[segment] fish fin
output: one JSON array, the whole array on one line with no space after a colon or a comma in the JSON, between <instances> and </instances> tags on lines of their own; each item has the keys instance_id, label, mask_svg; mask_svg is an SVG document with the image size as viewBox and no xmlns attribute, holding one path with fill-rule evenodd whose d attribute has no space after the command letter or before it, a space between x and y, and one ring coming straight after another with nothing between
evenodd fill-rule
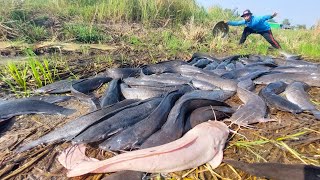
<instances>
[{"instance_id":1,"label":"fish fin","mask_svg":"<svg viewBox=\"0 0 320 180\"><path fill-rule=\"evenodd\" d=\"M223 153L222 149L219 149L217 153L213 158L213 159L208 162L212 168L213 169L217 168L221 163L223 158Z\"/></svg>"},{"instance_id":2,"label":"fish fin","mask_svg":"<svg viewBox=\"0 0 320 180\"><path fill-rule=\"evenodd\" d=\"M107 134L108 137L118 133L119 132L123 130L123 128L118 128L120 129L117 129Z\"/></svg>"},{"instance_id":3,"label":"fish fin","mask_svg":"<svg viewBox=\"0 0 320 180\"><path fill-rule=\"evenodd\" d=\"M30 149L40 144L41 143L36 142L32 142L30 143L29 143L25 145L19 147L14 151L17 153L21 153Z\"/></svg>"},{"instance_id":4,"label":"fish fin","mask_svg":"<svg viewBox=\"0 0 320 180\"><path fill-rule=\"evenodd\" d=\"M78 145L72 146L63 151L59 157L58 156L58 161L67 169L72 169L84 161L99 161L96 159L87 157L85 154L86 147L82 144Z\"/></svg>"}]
</instances>

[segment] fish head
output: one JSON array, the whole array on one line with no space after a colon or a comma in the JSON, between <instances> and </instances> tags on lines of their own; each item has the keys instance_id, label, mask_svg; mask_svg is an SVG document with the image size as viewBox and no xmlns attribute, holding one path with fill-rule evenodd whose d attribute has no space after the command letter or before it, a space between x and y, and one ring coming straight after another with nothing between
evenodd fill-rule
<instances>
[{"instance_id":1,"label":"fish head","mask_svg":"<svg viewBox=\"0 0 320 180\"><path fill-rule=\"evenodd\" d=\"M206 122L209 126L210 128L214 128L216 132L217 131L220 131L223 135L224 136L228 137L228 135L230 131L228 127L225 123L218 121L212 121L210 120Z\"/></svg>"}]
</instances>

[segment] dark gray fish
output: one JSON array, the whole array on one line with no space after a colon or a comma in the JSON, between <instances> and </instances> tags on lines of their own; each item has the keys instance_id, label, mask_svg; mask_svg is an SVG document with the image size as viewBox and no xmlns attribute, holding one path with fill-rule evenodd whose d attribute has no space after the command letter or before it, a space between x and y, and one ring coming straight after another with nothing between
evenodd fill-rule
<instances>
[{"instance_id":1,"label":"dark gray fish","mask_svg":"<svg viewBox=\"0 0 320 180\"><path fill-rule=\"evenodd\" d=\"M81 92L78 91L71 86L71 92L73 96L74 96L82 102L86 103L87 104L91 107L91 111L94 111L101 108L100 105L99 99L98 98L93 95L95 94L85 94Z\"/></svg>"},{"instance_id":2,"label":"dark gray fish","mask_svg":"<svg viewBox=\"0 0 320 180\"><path fill-rule=\"evenodd\" d=\"M46 96L34 96L23 98L16 99L0 100L0 104L7 103L11 101L18 101L33 100L37 100L42 101L53 104L53 103L57 103L67 101L71 99L71 96L63 96L53 95L50 95Z\"/></svg>"},{"instance_id":3,"label":"dark gray fish","mask_svg":"<svg viewBox=\"0 0 320 180\"><path fill-rule=\"evenodd\" d=\"M112 69L107 69L106 72L106 76L110 77L114 79L120 79L130 77L140 76L139 75L141 71L141 68L110 68Z\"/></svg>"},{"instance_id":4,"label":"dark gray fish","mask_svg":"<svg viewBox=\"0 0 320 180\"><path fill-rule=\"evenodd\" d=\"M216 68L217 69L222 69L226 70L226 67L230 62L231 64L231 60L227 61L224 61L219 64Z\"/></svg>"},{"instance_id":5,"label":"dark gray fish","mask_svg":"<svg viewBox=\"0 0 320 180\"><path fill-rule=\"evenodd\" d=\"M183 65L176 67L176 73L178 73L182 75L184 74L188 74L199 73L211 75L216 76L212 71L202 69L194 66L186 65Z\"/></svg>"},{"instance_id":6,"label":"dark gray fish","mask_svg":"<svg viewBox=\"0 0 320 180\"><path fill-rule=\"evenodd\" d=\"M318 68L319 68L319 64L306 61L300 60L285 60L287 61L283 64L287 66L303 67Z\"/></svg>"},{"instance_id":7,"label":"dark gray fish","mask_svg":"<svg viewBox=\"0 0 320 180\"><path fill-rule=\"evenodd\" d=\"M261 76L269 73L271 71L267 70L260 70L253 72L246 75L242 76L236 79L239 81L244 81L250 79L248 80L253 80Z\"/></svg>"},{"instance_id":8,"label":"dark gray fish","mask_svg":"<svg viewBox=\"0 0 320 180\"><path fill-rule=\"evenodd\" d=\"M87 94L95 90L100 87L104 84L112 80L110 77L103 76L99 76L97 77L89 78L77 83L72 84L72 88L84 94Z\"/></svg>"},{"instance_id":9,"label":"dark gray fish","mask_svg":"<svg viewBox=\"0 0 320 180\"><path fill-rule=\"evenodd\" d=\"M147 117L159 104L162 99L163 98L154 98L147 101L134 107L127 108L123 110L111 117L101 122L94 125L93 125L80 134L75 137L72 141L73 144L78 144L94 142L103 140L110 136L111 135L136 123Z\"/></svg>"},{"instance_id":10,"label":"dark gray fish","mask_svg":"<svg viewBox=\"0 0 320 180\"><path fill-rule=\"evenodd\" d=\"M304 67L319 68L319 64L310 62L309 61L299 60L285 60L277 58L274 59L274 60L278 65L287 66L300 67Z\"/></svg>"},{"instance_id":11,"label":"dark gray fish","mask_svg":"<svg viewBox=\"0 0 320 180\"><path fill-rule=\"evenodd\" d=\"M249 64L258 62L262 62L266 60L264 59L270 59L269 57L263 57L259 55L246 55L248 56L238 58L239 61L246 65ZM268 61L270 60L267 60Z\"/></svg>"},{"instance_id":12,"label":"dark gray fish","mask_svg":"<svg viewBox=\"0 0 320 180\"><path fill-rule=\"evenodd\" d=\"M230 63L226 65L225 68L227 71L231 71L236 69L236 67L234 63Z\"/></svg>"},{"instance_id":13,"label":"dark gray fish","mask_svg":"<svg viewBox=\"0 0 320 180\"><path fill-rule=\"evenodd\" d=\"M291 164L269 163L247 163L233 160L225 159L222 161L232 166L245 172L255 176L269 179L282 180L319 180L320 176L320 167L311 165L299 164Z\"/></svg>"},{"instance_id":14,"label":"dark gray fish","mask_svg":"<svg viewBox=\"0 0 320 180\"><path fill-rule=\"evenodd\" d=\"M0 105L6 103L7 103L8 100L2 99L0 97Z\"/></svg>"},{"instance_id":15,"label":"dark gray fish","mask_svg":"<svg viewBox=\"0 0 320 180\"><path fill-rule=\"evenodd\" d=\"M137 87L129 87L125 84L121 83L120 86L122 95L127 99L139 99L143 100L155 97L158 97L163 95L169 91L174 90L179 88L179 86L175 86L161 87L160 88L154 87L141 86Z\"/></svg>"},{"instance_id":16,"label":"dark gray fish","mask_svg":"<svg viewBox=\"0 0 320 180\"><path fill-rule=\"evenodd\" d=\"M211 71L216 75L220 77L224 74L230 72L225 69L215 69Z\"/></svg>"},{"instance_id":17,"label":"dark gray fish","mask_svg":"<svg viewBox=\"0 0 320 180\"><path fill-rule=\"evenodd\" d=\"M252 61L256 62L259 61L263 61L262 57L260 56L262 55L251 54L247 57L245 57Z\"/></svg>"},{"instance_id":18,"label":"dark gray fish","mask_svg":"<svg viewBox=\"0 0 320 180\"><path fill-rule=\"evenodd\" d=\"M299 81L304 82L311 86L313 86L320 87L320 75L315 75L304 73L273 73L271 74L267 74L260 77L254 80L254 83L257 84L269 84L273 82L282 81L289 84L295 81Z\"/></svg>"},{"instance_id":19,"label":"dark gray fish","mask_svg":"<svg viewBox=\"0 0 320 180\"><path fill-rule=\"evenodd\" d=\"M120 101L121 99L120 81L119 79L114 79L109 83L108 87L103 96L100 103L100 106L103 107L114 104Z\"/></svg>"},{"instance_id":20,"label":"dark gray fish","mask_svg":"<svg viewBox=\"0 0 320 180\"><path fill-rule=\"evenodd\" d=\"M211 84L207 82L198 80L194 79L196 80L192 80L191 83L193 86L194 87L201 90L218 90L221 88L218 88L218 87Z\"/></svg>"},{"instance_id":21,"label":"dark gray fish","mask_svg":"<svg viewBox=\"0 0 320 180\"><path fill-rule=\"evenodd\" d=\"M178 66L185 64L187 64L187 62L180 60L169 60L171 61L166 61L160 62L156 64L152 64L144 66L142 69L143 74L149 75L152 74L171 73L175 72L175 67Z\"/></svg>"},{"instance_id":22,"label":"dark gray fish","mask_svg":"<svg viewBox=\"0 0 320 180\"><path fill-rule=\"evenodd\" d=\"M4 125L12 119L8 118L6 119L0 119L0 133L2 131L3 125Z\"/></svg>"},{"instance_id":23,"label":"dark gray fish","mask_svg":"<svg viewBox=\"0 0 320 180\"><path fill-rule=\"evenodd\" d=\"M270 56L260 56L261 60L264 62L274 63L275 65L275 63L274 59Z\"/></svg>"},{"instance_id":24,"label":"dark gray fish","mask_svg":"<svg viewBox=\"0 0 320 180\"><path fill-rule=\"evenodd\" d=\"M207 59L211 61L219 61L219 60L215 58L215 57L205 53L195 52L197 53L194 53L189 61L188 61L189 63L196 59Z\"/></svg>"},{"instance_id":25,"label":"dark gray fish","mask_svg":"<svg viewBox=\"0 0 320 180\"><path fill-rule=\"evenodd\" d=\"M181 74L171 73L165 73L161 74L158 75L156 74L150 75L144 75L140 76L141 81L142 80L149 81L153 81L161 83L164 83L170 85L177 85L188 84L191 80L191 78L187 78L180 75Z\"/></svg>"},{"instance_id":26,"label":"dark gray fish","mask_svg":"<svg viewBox=\"0 0 320 180\"><path fill-rule=\"evenodd\" d=\"M128 177L130 177L130 180L142 180L143 178L143 172L133 171L125 170L127 171L119 171L111 174L103 178L102 180L128 180Z\"/></svg>"},{"instance_id":27,"label":"dark gray fish","mask_svg":"<svg viewBox=\"0 0 320 180\"><path fill-rule=\"evenodd\" d=\"M242 57L238 59L238 60L246 65L255 63L260 62L265 62L274 63L274 62L273 58L269 56L255 55L247 55L246 57Z\"/></svg>"},{"instance_id":28,"label":"dark gray fish","mask_svg":"<svg viewBox=\"0 0 320 180\"><path fill-rule=\"evenodd\" d=\"M203 68L207 66L208 64L212 62L213 61L203 58L195 58L194 60L187 64L200 68Z\"/></svg>"},{"instance_id":29,"label":"dark gray fish","mask_svg":"<svg viewBox=\"0 0 320 180\"><path fill-rule=\"evenodd\" d=\"M320 74L320 67L302 67L286 66L281 66L274 68L270 71L282 72L299 73L307 73Z\"/></svg>"},{"instance_id":30,"label":"dark gray fish","mask_svg":"<svg viewBox=\"0 0 320 180\"><path fill-rule=\"evenodd\" d=\"M203 73L189 73L191 74L186 73L182 75L191 78L209 83L222 89L223 90L230 91L234 91L234 93L237 89L237 81L230 79L228 79L222 78L216 75L210 75Z\"/></svg>"},{"instance_id":31,"label":"dark gray fish","mask_svg":"<svg viewBox=\"0 0 320 180\"><path fill-rule=\"evenodd\" d=\"M212 62L209 64L204 68L202 69L207 70L212 70L217 69L215 68L219 65L218 62Z\"/></svg>"},{"instance_id":32,"label":"dark gray fish","mask_svg":"<svg viewBox=\"0 0 320 180\"><path fill-rule=\"evenodd\" d=\"M250 90L248 91L253 91L255 88L255 86L252 80L251 79L248 79L240 81L239 82L237 86L243 89Z\"/></svg>"},{"instance_id":33,"label":"dark gray fish","mask_svg":"<svg viewBox=\"0 0 320 180\"><path fill-rule=\"evenodd\" d=\"M255 93L245 89L238 87L237 92L237 94L240 99L244 104L234 113L232 115L230 118L225 120L225 121L229 121L235 124L242 126L247 126L247 125L259 122L265 122L269 121L269 119L265 119L265 116L267 112L267 107L263 99L257 95Z\"/></svg>"},{"instance_id":34,"label":"dark gray fish","mask_svg":"<svg viewBox=\"0 0 320 180\"><path fill-rule=\"evenodd\" d=\"M232 56L226 57L222 59L220 64L215 68L218 69L226 69L226 66L231 63L232 63L237 60L238 60L238 58L242 56L238 55L234 55Z\"/></svg>"},{"instance_id":35,"label":"dark gray fish","mask_svg":"<svg viewBox=\"0 0 320 180\"><path fill-rule=\"evenodd\" d=\"M275 108L282 111L287 111L293 113L301 113L302 111L302 109L297 105L289 101L278 95L279 94L283 92L287 86L287 84L281 81L276 82L272 83L269 84L260 91L259 94L265 101L270 108Z\"/></svg>"},{"instance_id":36,"label":"dark gray fish","mask_svg":"<svg viewBox=\"0 0 320 180\"><path fill-rule=\"evenodd\" d=\"M52 93L50 94L59 93L66 93L71 91L71 89L70 89L72 84L77 83L83 81L83 79L78 80L72 79L67 79L63 80L57 81L51 84L49 84L40 88L35 90L34 92L37 93Z\"/></svg>"},{"instance_id":37,"label":"dark gray fish","mask_svg":"<svg viewBox=\"0 0 320 180\"><path fill-rule=\"evenodd\" d=\"M227 106L217 106L211 105L213 106L207 106L198 108L193 111L187 119L184 128L184 132L186 132L188 131L197 125L203 122L205 122L209 120L221 120L227 117L230 117L234 110L231 108Z\"/></svg>"},{"instance_id":38,"label":"dark gray fish","mask_svg":"<svg viewBox=\"0 0 320 180\"><path fill-rule=\"evenodd\" d=\"M148 138L141 146L142 148L155 146L155 144L160 145L174 141L182 136L184 130L186 113L200 107L212 105L226 106L226 103L220 102L230 98L233 94L233 92L223 91L222 90L210 91L195 90L184 95L179 99L169 113L168 118L165 124L161 128L161 129Z\"/></svg>"},{"instance_id":39,"label":"dark gray fish","mask_svg":"<svg viewBox=\"0 0 320 180\"><path fill-rule=\"evenodd\" d=\"M315 117L316 119L320 120L320 112L310 100L309 94L307 92L310 88L310 86L305 83L301 82L294 82L290 84L289 84L284 93L289 101L297 105L303 110L311 111Z\"/></svg>"},{"instance_id":40,"label":"dark gray fish","mask_svg":"<svg viewBox=\"0 0 320 180\"><path fill-rule=\"evenodd\" d=\"M22 100L24 101L18 100L13 100L6 103L0 104L0 119L8 119L18 115L29 114L54 114L69 115L75 112L75 110L71 109L67 109L60 106L59 106L42 101L36 100Z\"/></svg>"},{"instance_id":41,"label":"dark gray fish","mask_svg":"<svg viewBox=\"0 0 320 180\"><path fill-rule=\"evenodd\" d=\"M166 83L156 82L155 81L143 80L141 78L129 77L124 79L123 78L123 82L128 85L131 86L143 86L160 87L164 87L169 86Z\"/></svg>"},{"instance_id":42,"label":"dark gray fish","mask_svg":"<svg viewBox=\"0 0 320 180\"><path fill-rule=\"evenodd\" d=\"M245 65L257 62L261 62L261 61L260 57L259 60L254 60L247 58L239 58L239 61Z\"/></svg>"},{"instance_id":43,"label":"dark gray fish","mask_svg":"<svg viewBox=\"0 0 320 180\"><path fill-rule=\"evenodd\" d=\"M236 69L240 69L245 67L246 66L242 63L238 61L235 62Z\"/></svg>"},{"instance_id":44,"label":"dark gray fish","mask_svg":"<svg viewBox=\"0 0 320 180\"><path fill-rule=\"evenodd\" d=\"M91 112L85 115L79 117L74 120L67 123L61 127L56 129L53 131L45 135L34 141L28 143L20 147L15 151L19 152L22 152L32 148L38 145L46 143L55 142L65 141L69 141L77 135L92 125L112 116L124 109L127 108L135 106L143 102L138 102L138 100L124 100L112 105L104 107L103 108L96 111Z\"/></svg>"},{"instance_id":45,"label":"dark gray fish","mask_svg":"<svg viewBox=\"0 0 320 180\"><path fill-rule=\"evenodd\" d=\"M263 68L263 67L268 69L277 67L278 65L272 62L254 62L256 63L252 63L245 65L245 67L250 68L254 68L259 67Z\"/></svg>"},{"instance_id":46,"label":"dark gray fish","mask_svg":"<svg viewBox=\"0 0 320 180\"><path fill-rule=\"evenodd\" d=\"M180 97L185 93L183 89L179 91L177 90L171 92L167 94L158 106L148 117L144 119L130 127L106 140L98 146L99 148L105 150L117 151L122 150L129 150L133 149L138 146L148 138L148 137L161 128L161 127L165 122L170 111L176 101Z\"/></svg>"},{"instance_id":47,"label":"dark gray fish","mask_svg":"<svg viewBox=\"0 0 320 180\"><path fill-rule=\"evenodd\" d=\"M252 68L244 67L245 68L237 69L236 69L232 71L227 72L221 75L221 77L231 79L237 79L255 72L261 71L265 71L269 70L269 68L261 67L256 67Z\"/></svg>"},{"instance_id":48,"label":"dark gray fish","mask_svg":"<svg viewBox=\"0 0 320 180\"><path fill-rule=\"evenodd\" d=\"M79 99L81 101L87 103L91 106L92 110L96 110L101 108L100 105L99 99L94 96L94 94L89 94L89 93L98 88L102 86L103 84L108 82L112 80L110 77L103 76L99 76L97 77L86 79L85 80L78 83L72 84L71 89L71 91L72 95Z\"/></svg>"},{"instance_id":49,"label":"dark gray fish","mask_svg":"<svg viewBox=\"0 0 320 180\"><path fill-rule=\"evenodd\" d=\"M67 101L71 99L71 96L61 96L53 95L50 95L46 96L33 96L25 98L19 99L16 100L37 100L44 101L50 103L57 103Z\"/></svg>"}]
</instances>

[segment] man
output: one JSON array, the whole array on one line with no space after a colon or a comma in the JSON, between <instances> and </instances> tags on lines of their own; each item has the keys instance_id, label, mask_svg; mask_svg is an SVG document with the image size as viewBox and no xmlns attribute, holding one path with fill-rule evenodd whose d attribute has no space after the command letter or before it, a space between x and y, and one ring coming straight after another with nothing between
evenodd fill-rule
<instances>
[{"instance_id":1,"label":"man","mask_svg":"<svg viewBox=\"0 0 320 180\"><path fill-rule=\"evenodd\" d=\"M253 33L262 35L273 47L277 49L281 49L281 47L279 44L273 37L270 26L266 21L273 18L278 14L276 13L272 14L274 15L258 16L253 16L250 10L245 10L243 13L242 18L243 16L244 20L238 21L227 21L226 23L231 26L238 26L243 25L247 26L245 27L240 40L239 44L243 44L248 36Z\"/></svg>"}]
</instances>

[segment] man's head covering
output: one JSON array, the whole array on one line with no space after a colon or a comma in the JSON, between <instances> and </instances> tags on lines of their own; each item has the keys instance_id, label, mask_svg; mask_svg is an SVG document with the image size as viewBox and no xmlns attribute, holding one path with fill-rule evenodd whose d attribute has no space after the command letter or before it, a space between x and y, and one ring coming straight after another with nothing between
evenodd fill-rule
<instances>
[{"instance_id":1,"label":"man's head covering","mask_svg":"<svg viewBox=\"0 0 320 180\"><path fill-rule=\"evenodd\" d=\"M245 10L241 16L242 17L244 17L246 15L252 15L251 11L248 9L246 10Z\"/></svg>"}]
</instances>

